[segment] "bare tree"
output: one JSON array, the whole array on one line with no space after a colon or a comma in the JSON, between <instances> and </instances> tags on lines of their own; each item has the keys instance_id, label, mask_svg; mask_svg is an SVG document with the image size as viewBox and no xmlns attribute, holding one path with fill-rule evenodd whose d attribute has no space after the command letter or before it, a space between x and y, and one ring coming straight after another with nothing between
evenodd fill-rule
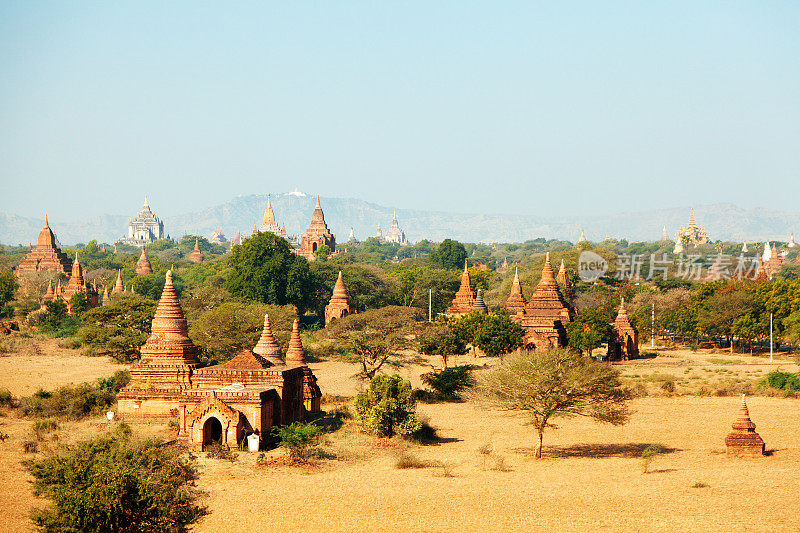
<instances>
[{"instance_id":1,"label":"bare tree","mask_svg":"<svg viewBox=\"0 0 800 533\"><path fill-rule=\"evenodd\" d=\"M471 394L472 399L503 409L525 411L539 435L535 456L541 458L544 429L554 426L551 419L578 416L585 416L616 425L624 424L630 418L626 403L631 397L630 391L621 384L619 372L608 364L582 357L565 350L552 350L543 352L525 351L506 357L500 365L480 375Z\"/></svg>"}]
</instances>

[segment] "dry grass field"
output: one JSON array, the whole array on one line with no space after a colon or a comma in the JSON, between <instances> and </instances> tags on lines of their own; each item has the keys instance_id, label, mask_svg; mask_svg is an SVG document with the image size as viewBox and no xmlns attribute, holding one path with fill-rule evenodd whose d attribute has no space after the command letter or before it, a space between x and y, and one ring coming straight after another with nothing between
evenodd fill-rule
<instances>
[{"instance_id":1,"label":"dry grass field","mask_svg":"<svg viewBox=\"0 0 800 533\"><path fill-rule=\"evenodd\" d=\"M738 410L738 396L688 395L704 384L717 392L715 383L730 379L755 382L772 369L797 370L788 359L770 365L766 359L677 350L662 352L656 357L618 366L631 384L642 383L652 394L632 401L633 416L627 426L605 426L586 419L567 419L545 434L545 459L532 459L534 432L518 414L485 410L471 404L420 404L418 409L437 430L442 442L424 447L398 439L380 440L361 434L351 421L325 438L324 449L337 457L305 467L257 466L255 454L240 453L234 463L198 457L209 513L194 529L201 532L264 530L311 531L512 531L529 530L586 531L800 531L800 400L756 395L748 399L751 415L771 454L760 459L735 459L724 455L724 439ZM87 381L111 374L118 366L99 359L65 353L54 355L0 357L0 387L21 394L70 382ZM0 429L10 436L0 447L0 531L30 531L29 509L46 503L31 496L27 476L21 466L21 441L30 438L30 422L9 416L0 419ZM357 392L356 367L342 362L312 363L322 389L335 402L344 403ZM85 438L104 430L108 423L98 420L62 423L57 433L61 441ZM660 443L667 450L653 461L648 474L642 474L641 451L650 443ZM431 368L415 365L399 371L419 386L419 374ZM135 425L134 433L168 435L164 427ZM422 468L396 469L399 456L416 460ZM665 375L676 377L676 396L660 387ZM484 364L491 359L464 358L461 362ZM267 456L280 457L283 451L273 450Z\"/></svg>"}]
</instances>

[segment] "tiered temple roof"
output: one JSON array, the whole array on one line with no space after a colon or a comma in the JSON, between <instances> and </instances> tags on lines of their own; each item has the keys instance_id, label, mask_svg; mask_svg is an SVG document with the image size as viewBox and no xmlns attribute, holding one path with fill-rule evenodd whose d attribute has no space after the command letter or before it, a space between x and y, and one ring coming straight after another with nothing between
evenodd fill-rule
<instances>
[{"instance_id":1,"label":"tiered temple roof","mask_svg":"<svg viewBox=\"0 0 800 533\"><path fill-rule=\"evenodd\" d=\"M691 208L689 221L687 227L681 226L679 229L676 241L678 242L695 245L700 244L706 244L710 242L708 235L704 227L698 227L696 223L693 208Z\"/></svg>"},{"instance_id":2,"label":"tiered temple roof","mask_svg":"<svg viewBox=\"0 0 800 533\"><path fill-rule=\"evenodd\" d=\"M726 437L725 442L728 454L732 455L755 456L760 456L764 455L765 447L765 443L758 433L755 432L756 425L751 421L745 399L745 395L743 394L739 413L737 418L732 425L733 431Z\"/></svg>"},{"instance_id":3,"label":"tiered temple roof","mask_svg":"<svg viewBox=\"0 0 800 533\"><path fill-rule=\"evenodd\" d=\"M38 236L37 245L35 249L31 249L27 256L22 260L16 270L18 275L28 272L34 272L42 270L47 270L59 272L69 276L72 266L71 261L58 247L56 238L49 225L47 214L45 217L45 224Z\"/></svg>"},{"instance_id":4,"label":"tiered temple roof","mask_svg":"<svg viewBox=\"0 0 800 533\"><path fill-rule=\"evenodd\" d=\"M281 350L279 345L273 335L268 314L265 313L263 330L257 344L253 349L253 352L261 356L274 365L281 365L285 363L281 357Z\"/></svg>"},{"instance_id":5,"label":"tiered temple roof","mask_svg":"<svg viewBox=\"0 0 800 533\"><path fill-rule=\"evenodd\" d=\"M458 317L471 312L475 297L472 288L466 261L465 260L464 270L462 274L460 286L451 305L445 313L450 316Z\"/></svg>"},{"instance_id":6,"label":"tiered temple roof","mask_svg":"<svg viewBox=\"0 0 800 533\"><path fill-rule=\"evenodd\" d=\"M76 252L75 259L73 263L70 277L66 286L64 289L63 294L64 299L68 301L75 294L82 292L88 292L83 275L82 268L78 259L78 252Z\"/></svg>"},{"instance_id":7,"label":"tiered temple roof","mask_svg":"<svg viewBox=\"0 0 800 533\"><path fill-rule=\"evenodd\" d=\"M146 195L144 205L138 214L129 222L128 232L127 236L120 241L130 245L142 246L165 237L164 226L163 222L151 212Z\"/></svg>"},{"instance_id":8,"label":"tiered temple roof","mask_svg":"<svg viewBox=\"0 0 800 533\"><path fill-rule=\"evenodd\" d=\"M259 231L264 232L271 232L275 234L280 234L280 229L276 222L274 213L271 202L271 195L268 195L268 200L264 215L262 224L259 229Z\"/></svg>"},{"instance_id":9,"label":"tiered temple roof","mask_svg":"<svg viewBox=\"0 0 800 533\"><path fill-rule=\"evenodd\" d=\"M203 262L203 255L199 247L199 239L197 236L196 239L193 251L189 254L188 259L190 261L198 264Z\"/></svg>"},{"instance_id":10,"label":"tiered temple roof","mask_svg":"<svg viewBox=\"0 0 800 533\"><path fill-rule=\"evenodd\" d=\"M323 245L327 245L333 254L335 251L335 237L329 230L326 224L320 202L320 199L318 195L311 222L307 230L301 237L299 254L305 257L309 260L314 260L317 249Z\"/></svg>"},{"instance_id":11,"label":"tiered temple roof","mask_svg":"<svg viewBox=\"0 0 800 533\"><path fill-rule=\"evenodd\" d=\"M638 343L638 332L630 322L625 305L624 298L622 298L618 313L613 325L613 329L609 352L612 357L617 359L626 360L638 356L639 352Z\"/></svg>"},{"instance_id":12,"label":"tiered temple roof","mask_svg":"<svg viewBox=\"0 0 800 533\"><path fill-rule=\"evenodd\" d=\"M306 360L300 337L299 328L299 321L295 318L286 356L286 365L295 366L299 366L303 368L303 383L304 405L307 410L313 412L319 411L321 399L321 392L316 379L309 367Z\"/></svg>"},{"instance_id":13,"label":"tiered temple roof","mask_svg":"<svg viewBox=\"0 0 800 533\"><path fill-rule=\"evenodd\" d=\"M334 286L331 298L328 304L325 308L325 325L330 324L333 320L338 319L356 312L356 310L349 298L343 279L342 272L339 271L337 280Z\"/></svg>"},{"instance_id":14,"label":"tiered temple roof","mask_svg":"<svg viewBox=\"0 0 800 533\"><path fill-rule=\"evenodd\" d=\"M140 361L131 367L131 384L148 383L157 388L162 385L169 389L179 388L183 381L174 382L175 375L182 376L187 384L191 370L198 366L197 349L189 337L187 322L182 311L173 283L172 273L170 269L166 274L165 284L152 322L151 335L142 347Z\"/></svg>"},{"instance_id":15,"label":"tiered temple roof","mask_svg":"<svg viewBox=\"0 0 800 533\"><path fill-rule=\"evenodd\" d=\"M153 274L150 262L146 255L145 246L142 247L142 252L137 262L135 272L137 276L143 276Z\"/></svg>"},{"instance_id":16,"label":"tiered temple roof","mask_svg":"<svg viewBox=\"0 0 800 533\"><path fill-rule=\"evenodd\" d=\"M575 297L573 286L568 273L566 269L564 260L562 259L557 277L557 281L559 285L563 287L563 295L566 299L571 300Z\"/></svg>"},{"instance_id":17,"label":"tiered temple roof","mask_svg":"<svg viewBox=\"0 0 800 533\"><path fill-rule=\"evenodd\" d=\"M383 238L385 242L403 244L407 244L405 233L399 226L396 213L396 209L393 214L392 222L390 228L386 232Z\"/></svg>"},{"instance_id":18,"label":"tiered temple roof","mask_svg":"<svg viewBox=\"0 0 800 533\"><path fill-rule=\"evenodd\" d=\"M571 310L561 295L550 260L548 251L546 256L541 278L535 290L525 307L525 313L522 319L522 325L525 332L525 344L533 345L538 349L544 349L566 345L566 325L571 319Z\"/></svg>"},{"instance_id":19,"label":"tiered temple roof","mask_svg":"<svg viewBox=\"0 0 800 533\"><path fill-rule=\"evenodd\" d=\"M123 293L125 290L124 285L121 278L121 270L118 270L118 275L116 280L115 285L112 290L111 294L115 294L114 295Z\"/></svg>"},{"instance_id":20,"label":"tiered temple roof","mask_svg":"<svg viewBox=\"0 0 800 533\"><path fill-rule=\"evenodd\" d=\"M510 294L506 302L506 307L512 316L520 315L520 316L524 314L526 303L522 294L518 273L518 269L515 268L515 275L513 280Z\"/></svg>"},{"instance_id":21,"label":"tiered temple roof","mask_svg":"<svg viewBox=\"0 0 800 533\"><path fill-rule=\"evenodd\" d=\"M488 314L488 308L483 299L480 287L477 291L477 295L473 303L471 310L483 314Z\"/></svg>"}]
</instances>

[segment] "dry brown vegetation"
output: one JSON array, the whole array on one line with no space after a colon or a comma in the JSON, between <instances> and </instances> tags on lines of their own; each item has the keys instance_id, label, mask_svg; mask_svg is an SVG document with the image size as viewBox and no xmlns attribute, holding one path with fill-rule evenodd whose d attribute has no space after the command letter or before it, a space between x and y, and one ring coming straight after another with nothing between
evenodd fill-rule
<instances>
[{"instance_id":1,"label":"dry brown vegetation","mask_svg":"<svg viewBox=\"0 0 800 533\"><path fill-rule=\"evenodd\" d=\"M642 383L649 395L633 400L631 421L623 427L606 426L586 419L568 419L547 434L543 460L532 459L536 435L520 415L483 409L469 403L420 404L417 409L438 429L439 442L426 446L399 439L378 439L362 434L351 420L322 439L326 457L301 467L280 459L284 451L272 450L257 464L258 454L240 452L234 462L197 457L202 472L199 484L206 492L211 513L198 524L196 531L243 531L261 529L303 531L470 531L474 530L643 531L726 531L738 528L754 531L798 531L800 515L794 512L800 491L800 399L760 396L747 399L751 415L771 454L760 459L735 459L724 455L724 439L738 410L738 397L697 396L693 388L730 378L756 381L772 369L797 370L789 360L770 365L765 358L733 357L721 354L674 350L649 359L617 366L631 383ZM42 355L8 355L0 358L0 388L10 388L16 395L106 376L121 367L102 359L71 355L77 352L57 349L56 342L42 345ZM31 496L28 476L21 466L23 441L33 439L33 423L10 414L0 418L0 430L10 437L0 444L0 515L5 531L30 531L29 509L46 504ZM322 408L329 410L346 403L358 391L357 366L337 361L311 364L328 401ZM58 441L90 438L110 426L102 419L79 422L62 421L40 441L40 450ZM642 474L641 451L656 442L665 448L651 463L648 474ZM136 434L172 435L164 425L132 425ZM399 370L418 388L421 374L431 366L415 365ZM674 376L677 396L662 389L656 376ZM463 358L453 362L485 364L494 360ZM400 460L417 468L397 468Z\"/></svg>"}]
</instances>

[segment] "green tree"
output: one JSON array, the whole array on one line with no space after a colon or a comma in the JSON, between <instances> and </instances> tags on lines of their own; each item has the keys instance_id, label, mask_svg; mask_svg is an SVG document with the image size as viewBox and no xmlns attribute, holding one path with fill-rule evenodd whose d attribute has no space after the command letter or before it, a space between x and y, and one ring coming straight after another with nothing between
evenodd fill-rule
<instances>
[{"instance_id":1,"label":"green tree","mask_svg":"<svg viewBox=\"0 0 800 533\"><path fill-rule=\"evenodd\" d=\"M282 305L290 304L295 305L301 315L307 310L314 308L318 298L319 286L317 279L310 271L307 261L303 258L292 253L286 240L269 232L255 234L239 245L234 246L227 260L230 271L224 284L225 288L233 295L269 304Z\"/></svg>"},{"instance_id":2,"label":"green tree","mask_svg":"<svg viewBox=\"0 0 800 533\"><path fill-rule=\"evenodd\" d=\"M392 437L397 434L406 435L413 433L421 427L416 415L416 402L413 397L411 383L396 375L382 375L376 376L371 379L368 391L360 393L356 396L355 404L356 416L359 423L369 431L381 437Z\"/></svg>"},{"instance_id":3,"label":"green tree","mask_svg":"<svg viewBox=\"0 0 800 533\"><path fill-rule=\"evenodd\" d=\"M283 307L252 302L236 302L232 301L223 303L211 309L203 311L189 324L190 337L202 351L205 358L211 361L224 361L244 349L252 349L257 342L263 329L265 314L269 314L272 333L285 350L288 345L288 341L293 321L296 316L293 308L287 305Z\"/></svg>"},{"instance_id":4,"label":"green tree","mask_svg":"<svg viewBox=\"0 0 800 533\"><path fill-rule=\"evenodd\" d=\"M466 344L477 346L476 336L488 316L477 311L473 311L465 315L451 320L450 324L455 334L460 341Z\"/></svg>"},{"instance_id":5,"label":"green tree","mask_svg":"<svg viewBox=\"0 0 800 533\"><path fill-rule=\"evenodd\" d=\"M180 449L173 446L166 446L158 440L130 441L122 437L105 436L96 439L64 446L42 459L27 461L25 465L34 479L34 492L53 501L51 508L33 512L33 519L40 531L123 532L181 532L207 512L195 502L200 494L193 486L198 474L193 465L182 458Z\"/></svg>"},{"instance_id":6,"label":"green tree","mask_svg":"<svg viewBox=\"0 0 800 533\"><path fill-rule=\"evenodd\" d=\"M69 309L71 313L78 316L83 314L89 307L89 303L85 292L78 292L70 297L69 304Z\"/></svg>"},{"instance_id":7,"label":"green tree","mask_svg":"<svg viewBox=\"0 0 800 533\"><path fill-rule=\"evenodd\" d=\"M537 431L538 439L535 456L541 459L543 435L546 428L554 427L552 420L556 418L585 416L616 425L625 423L629 416L626 403L631 397L630 391L622 386L619 372L608 364L581 357L566 350L524 351L505 358L500 365L481 374L473 391L473 397L479 401L503 409L524 411Z\"/></svg>"},{"instance_id":8,"label":"green tree","mask_svg":"<svg viewBox=\"0 0 800 533\"><path fill-rule=\"evenodd\" d=\"M609 321L608 315L601 309L595 309L591 308L583 310L574 320L567 324L567 334L569 346L582 352L586 351L590 357L592 350L609 341L613 329Z\"/></svg>"},{"instance_id":9,"label":"green tree","mask_svg":"<svg viewBox=\"0 0 800 533\"><path fill-rule=\"evenodd\" d=\"M424 324L424 316L420 309L395 306L388 306L383 308L371 310L356 314L352 314L335 321L319 332L322 337L332 342L334 346L344 353L343 360L359 364L361 369L358 375L362 379L371 380L384 365L396 367L402 366L405 357L404 350L412 347L412 339L419 331Z\"/></svg>"},{"instance_id":10,"label":"green tree","mask_svg":"<svg viewBox=\"0 0 800 533\"><path fill-rule=\"evenodd\" d=\"M318 261L323 262L327 261L329 256L331 252L330 248L327 244L323 244L318 247L315 253L315 259Z\"/></svg>"},{"instance_id":11,"label":"green tree","mask_svg":"<svg viewBox=\"0 0 800 533\"><path fill-rule=\"evenodd\" d=\"M463 244L457 241L449 239L446 239L439 244L434 252L430 256L430 261L442 268L454 270L463 268L467 256L467 252Z\"/></svg>"},{"instance_id":12,"label":"green tree","mask_svg":"<svg viewBox=\"0 0 800 533\"><path fill-rule=\"evenodd\" d=\"M523 342L523 330L519 323L512 320L507 310L503 309L499 311L488 314L480 324L474 334L474 341L477 347L481 349L488 356L498 356L507 354L521 347Z\"/></svg>"},{"instance_id":13,"label":"green tree","mask_svg":"<svg viewBox=\"0 0 800 533\"><path fill-rule=\"evenodd\" d=\"M83 326L79 331L82 342L93 349L97 354L109 356L121 362L132 362L139 358L140 348L150 335L151 324L157 305L154 301L135 295L115 297L110 305L94 308L85 313L83 317Z\"/></svg>"},{"instance_id":14,"label":"green tree","mask_svg":"<svg viewBox=\"0 0 800 533\"><path fill-rule=\"evenodd\" d=\"M442 319L439 319L424 329L420 334L418 339L420 352L427 355L437 355L442 357L443 361L443 366L447 367L448 357L454 355L463 355L467 353L467 349L465 344L462 339L457 336L447 320Z\"/></svg>"},{"instance_id":15,"label":"green tree","mask_svg":"<svg viewBox=\"0 0 800 533\"><path fill-rule=\"evenodd\" d=\"M14 295L17 288L17 281L13 272L4 270L5 271L0 271L0 311L10 302L14 299Z\"/></svg>"},{"instance_id":16,"label":"green tree","mask_svg":"<svg viewBox=\"0 0 800 533\"><path fill-rule=\"evenodd\" d=\"M725 286L724 290L720 290L705 300L701 308L698 312L698 328L704 333L711 336L724 336L729 340L730 352L733 353L733 339L736 320L742 316L748 314L752 308L752 295L744 290L728 290L731 288Z\"/></svg>"}]
</instances>

